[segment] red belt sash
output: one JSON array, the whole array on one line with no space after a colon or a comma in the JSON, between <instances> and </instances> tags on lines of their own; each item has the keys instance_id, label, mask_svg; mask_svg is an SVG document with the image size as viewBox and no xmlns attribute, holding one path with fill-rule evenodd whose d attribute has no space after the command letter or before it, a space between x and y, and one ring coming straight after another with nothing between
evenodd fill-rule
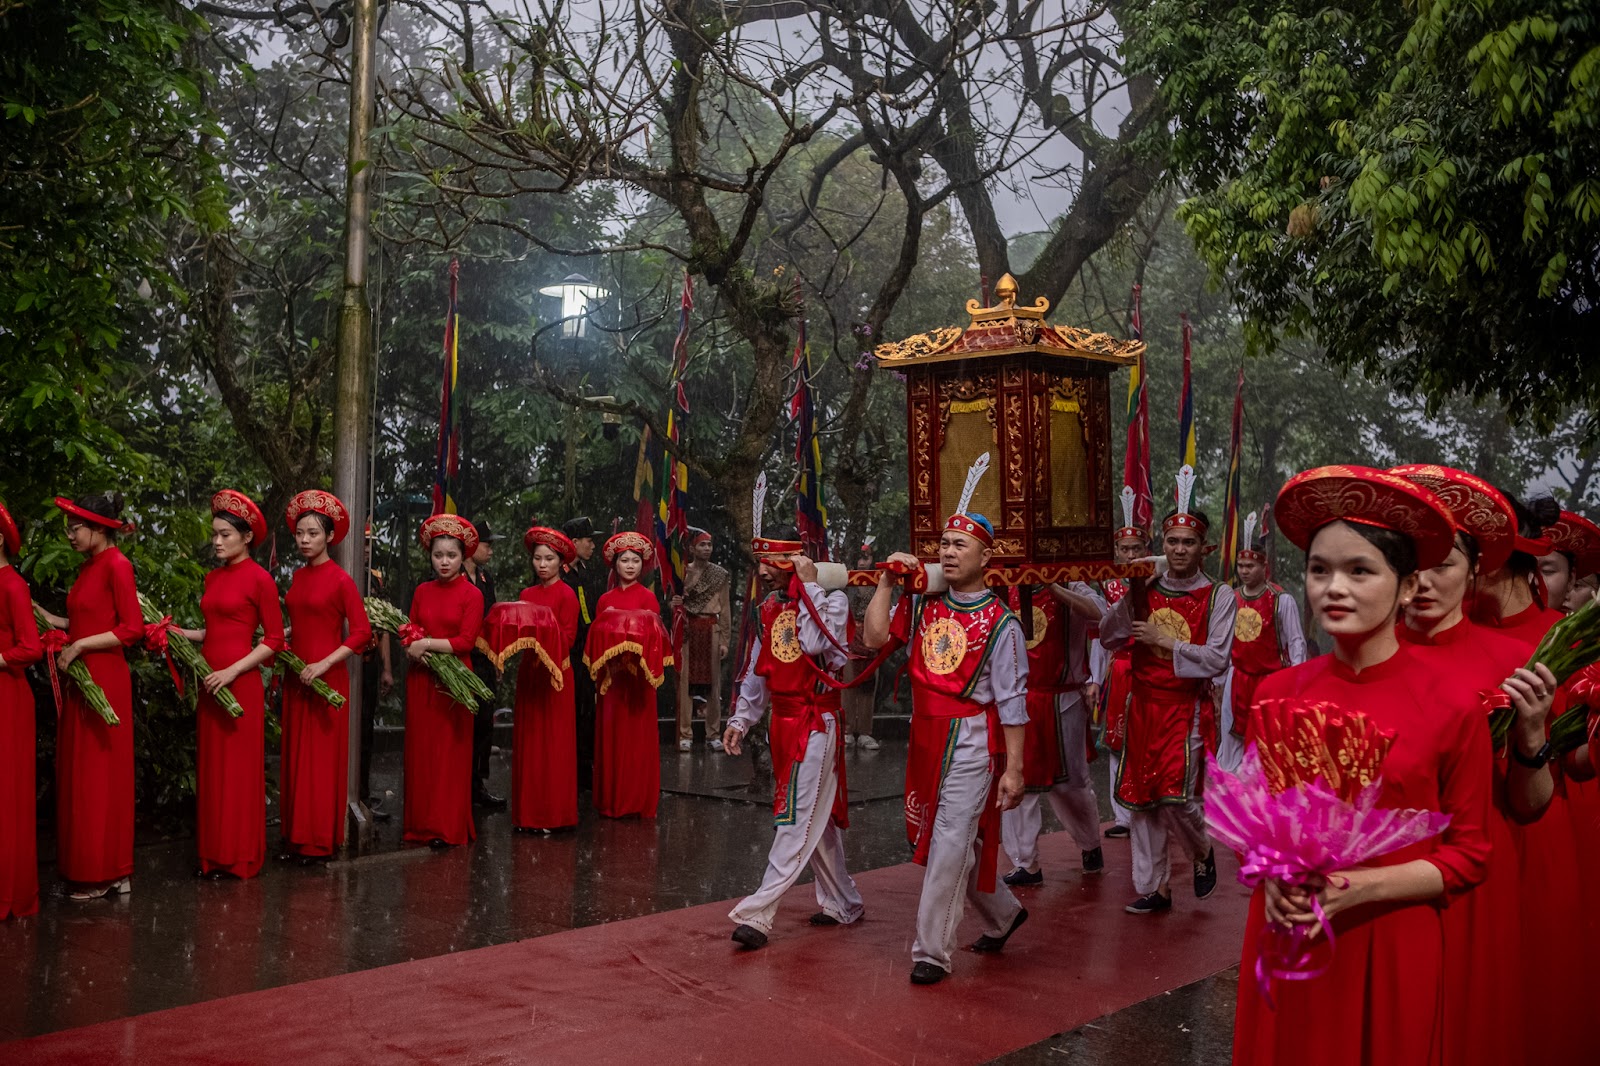
<instances>
[{"instance_id":1,"label":"red belt sash","mask_svg":"<svg viewBox=\"0 0 1600 1066\"><path fill-rule=\"evenodd\" d=\"M798 813L795 808L795 775L805 758L811 734L826 732L825 713L832 714L839 722L839 695L833 691L818 696L771 693L771 714L769 726L769 741L775 779L774 816L777 825L793 825ZM833 764L838 783L830 816L839 828L848 828L846 775L843 761L836 751ZM834 744L840 742L836 730Z\"/></svg>"},{"instance_id":2,"label":"red belt sash","mask_svg":"<svg viewBox=\"0 0 1600 1066\"><path fill-rule=\"evenodd\" d=\"M960 715L924 713L923 702L931 693L920 691L915 694L907 766L905 817L908 841L914 847L913 862L926 866L943 783L959 738L960 718L986 714L988 729L988 746L992 771L990 785L979 817L978 842L980 847L978 888L983 892L995 891L1002 818L996 804L999 776L1004 763L1004 737L996 705L980 705L967 701L954 701L965 704L970 713Z\"/></svg>"}]
</instances>

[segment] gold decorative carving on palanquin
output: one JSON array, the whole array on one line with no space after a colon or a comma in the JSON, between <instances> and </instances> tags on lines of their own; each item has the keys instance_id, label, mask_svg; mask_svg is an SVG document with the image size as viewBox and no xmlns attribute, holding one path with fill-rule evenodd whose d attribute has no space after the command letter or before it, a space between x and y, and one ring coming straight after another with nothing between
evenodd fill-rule
<instances>
[{"instance_id":1,"label":"gold decorative carving on palanquin","mask_svg":"<svg viewBox=\"0 0 1600 1066\"><path fill-rule=\"evenodd\" d=\"M933 420L927 403L913 400L912 413L912 433L913 503L931 505L932 499L933 438L935 434Z\"/></svg>"},{"instance_id":2,"label":"gold decorative carving on palanquin","mask_svg":"<svg viewBox=\"0 0 1600 1066\"><path fill-rule=\"evenodd\" d=\"M875 357L883 361L908 361L938 354L954 346L965 330L960 327L939 327L929 332L912 336L900 341L878 345L874 350Z\"/></svg>"},{"instance_id":3,"label":"gold decorative carving on palanquin","mask_svg":"<svg viewBox=\"0 0 1600 1066\"><path fill-rule=\"evenodd\" d=\"M994 542L993 553L998 556L1019 556L1023 554L1023 544L1021 538L1011 537L997 537Z\"/></svg>"},{"instance_id":4,"label":"gold decorative carving on palanquin","mask_svg":"<svg viewBox=\"0 0 1600 1066\"><path fill-rule=\"evenodd\" d=\"M1006 495L1008 499L1022 499L1026 490L1026 466L1028 458L1024 433L1026 426L1023 394L1018 391L1004 393L1002 400L1005 406L1004 428L1007 452L1006 461Z\"/></svg>"}]
</instances>

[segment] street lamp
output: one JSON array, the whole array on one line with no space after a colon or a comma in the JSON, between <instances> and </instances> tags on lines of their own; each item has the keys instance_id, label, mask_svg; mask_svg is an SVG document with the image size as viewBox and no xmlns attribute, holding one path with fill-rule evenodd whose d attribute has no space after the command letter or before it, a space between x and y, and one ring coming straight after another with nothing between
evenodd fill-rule
<instances>
[{"instance_id":1,"label":"street lamp","mask_svg":"<svg viewBox=\"0 0 1600 1066\"><path fill-rule=\"evenodd\" d=\"M561 299L562 337L575 340L585 336L588 313L591 305L603 300L610 295L609 290L595 284L579 274L570 274L559 283L541 287L540 294Z\"/></svg>"}]
</instances>

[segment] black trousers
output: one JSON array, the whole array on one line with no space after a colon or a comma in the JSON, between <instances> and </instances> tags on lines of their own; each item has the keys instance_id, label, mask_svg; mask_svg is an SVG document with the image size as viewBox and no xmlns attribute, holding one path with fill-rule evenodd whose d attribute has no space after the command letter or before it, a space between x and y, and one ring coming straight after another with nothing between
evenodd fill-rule
<instances>
[{"instance_id":1,"label":"black trousers","mask_svg":"<svg viewBox=\"0 0 1600 1066\"><path fill-rule=\"evenodd\" d=\"M376 653L362 658L362 699L360 711L360 746L359 793L364 801L372 795L370 777L374 738L374 726L379 697L379 686L382 669L381 659Z\"/></svg>"},{"instance_id":2,"label":"black trousers","mask_svg":"<svg viewBox=\"0 0 1600 1066\"><path fill-rule=\"evenodd\" d=\"M472 788L474 792L485 785L489 776L495 707L492 701L488 706L481 706L473 721L473 761ZM486 657L475 651L471 656L473 672L491 691L498 691L498 679L495 669Z\"/></svg>"},{"instance_id":3,"label":"black trousers","mask_svg":"<svg viewBox=\"0 0 1600 1066\"><path fill-rule=\"evenodd\" d=\"M584 641L580 638L573 655L575 686L577 778L580 791L591 790L595 755L596 697L594 682L582 661Z\"/></svg>"}]
</instances>

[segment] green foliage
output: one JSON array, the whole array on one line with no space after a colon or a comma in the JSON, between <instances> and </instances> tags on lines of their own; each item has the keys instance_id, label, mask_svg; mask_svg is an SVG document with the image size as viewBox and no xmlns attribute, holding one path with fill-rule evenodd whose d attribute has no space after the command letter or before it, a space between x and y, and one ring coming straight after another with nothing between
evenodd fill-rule
<instances>
[{"instance_id":1,"label":"green foliage","mask_svg":"<svg viewBox=\"0 0 1600 1066\"><path fill-rule=\"evenodd\" d=\"M1191 194L1179 213L1214 274L1233 283L1252 344L1261 349L1295 336L1317 340L1335 365L1362 370L1436 406L1452 396L1495 397L1516 418L1549 429L1570 403L1600 398L1600 363L1575 356L1594 351L1596 301L1600 299L1600 186L1592 172L1600 141L1600 13L1583 0L1345 5L1236 3L1222 6L1151 0L1127 48L1134 66L1159 75L1174 122L1174 171Z\"/></svg>"}]
</instances>

